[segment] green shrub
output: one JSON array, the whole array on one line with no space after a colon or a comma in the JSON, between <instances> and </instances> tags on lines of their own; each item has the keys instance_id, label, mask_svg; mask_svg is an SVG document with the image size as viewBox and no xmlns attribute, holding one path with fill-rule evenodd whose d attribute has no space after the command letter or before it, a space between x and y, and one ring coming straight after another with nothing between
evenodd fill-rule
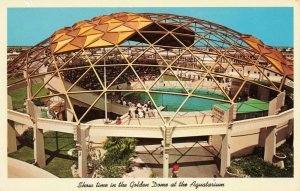
<instances>
[{"instance_id":1,"label":"green shrub","mask_svg":"<svg viewBox=\"0 0 300 191\"><path fill-rule=\"evenodd\" d=\"M293 148L288 144L284 144L279 147L276 150L285 154L288 157L284 160L285 166L284 170L279 168L270 163L263 161L264 149L260 147L255 148L253 154L248 156L237 158L232 160L231 163L231 167L227 170L232 173L237 174L236 171L237 171L243 175L241 176L260 177L293 177L294 168L293 161Z\"/></svg>"},{"instance_id":2,"label":"green shrub","mask_svg":"<svg viewBox=\"0 0 300 191\"><path fill-rule=\"evenodd\" d=\"M237 169L233 166L229 166L231 167L227 167L227 171L233 174L237 174L238 173Z\"/></svg>"},{"instance_id":3,"label":"green shrub","mask_svg":"<svg viewBox=\"0 0 300 191\"><path fill-rule=\"evenodd\" d=\"M117 178L122 177L122 176L125 172L129 172L130 161L129 160L132 156L134 152L136 143L134 138L119 138L111 137L113 138L108 138L104 145L104 149L108 150L107 151L104 156L104 157L101 158L99 167L99 171L102 177L113 178Z\"/></svg>"}]
</instances>

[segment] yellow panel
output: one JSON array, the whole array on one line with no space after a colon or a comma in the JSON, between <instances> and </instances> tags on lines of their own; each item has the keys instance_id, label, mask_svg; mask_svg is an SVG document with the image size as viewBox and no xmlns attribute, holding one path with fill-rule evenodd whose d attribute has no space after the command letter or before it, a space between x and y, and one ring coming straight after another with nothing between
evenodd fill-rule
<instances>
[{"instance_id":1,"label":"yellow panel","mask_svg":"<svg viewBox=\"0 0 300 191\"><path fill-rule=\"evenodd\" d=\"M140 29L144 28L144 27L149 25L153 23L154 22L139 22L139 26L138 29Z\"/></svg>"},{"instance_id":2,"label":"yellow panel","mask_svg":"<svg viewBox=\"0 0 300 191\"><path fill-rule=\"evenodd\" d=\"M95 25L85 22L84 24L79 27L83 28L84 27L95 26Z\"/></svg>"},{"instance_id":3,"label":"yellow panel","mask_svg":"<svg viewBox=\"0 0 300 191\"><path fill-rule=\"evenodd\" d=\"M63 41L69 39L73 39L74 37L64 34L65 35L63 35L54 41L52 42L58 42Z\"/></svg>"},{"instance_id":4,"label":"yellow panel","mask_svg":"<svg viewBox=\"0 0 300 191\"><path fill-rule=\"evenodd\" d=\"M109 20L103 23L122 23L122 21L121 21L113 18Z\"/></svg>"},{"instance_id":5,"label":"yellow panel","mask_svg":"<svg viewBox=\"0 0 300 191\"><path fill-rule=\"evenodd\" d=\"M139 22L126 22L124 25L133 29L137 29L135 30L139 29Z\"/></svg>"},{"instance_id":6,"label":"yellow panel","mask_svg":"<svg viewBox=\"0 0 300 191\"><path fill-rule=\"evenodd\" d=\"M63 35L65 34L63 33L58 34L54 35L54 36L51 42L54 42L55 41Z\"/></svg>"},{"instance_id":7,"label":"yellow panel","mask_svg":"<svg viewBox=\"0 0 300 191\"><path fill-rule=\"evenodd\" d=\"M94 27L92 26L87 27L81 28L78 34L79 35L83 34L83 33L92 28Z\"/></svg>"},{"instance_id":8,"label":"yellow panel","mask_svg":"<svg viewBox=\"0 0 300 191\"><path fill-rule=\"evenodd\" d=\"M111 19L113 18L110 16L102 16L100 21L99 24L102 24Z\"/></svg>"},{"instance_id":9,"label":"yellow panel","mask_svg":"<svg viewBox=\"0 0 300 191\"><path fill-rule=\"evenodd\" d=\"M55 52L56 52L69 42L73 39L69 39L62 41L58 42L56 47L54 51Z\"/></svg>"},{"instance_id":10,"label":"yellow panel","mask_svg":"<svg viewBox=\"0 0 300 191\"><path fill-rule=\"evenodd\" d=\"M145 22L149 22L150 20L143 17L139 17L130 21L134 21Z\"/></svg>"},{"instance_id":11,"label":"yellow panel","mask_svg":"<svg viewBox=\"0 0 300 191\"><path fill-rule=\"evenodd\" d=\"M66 45L62 48L55 53L65 52L73 50L79 50L80 48L71 44L68 44Z\"/></svg>"},{"instance_id":12,"label":"yellow panel","mask_svg":"<svg viewBox=\"0 0 300 191\"><path fill-rule=\"evenodd\" d=\"M98 40L87 46L88 48L97 47L101 47L113 45L113 44L101 39Z\"/></svg>"},{"instance_id":13,"label":"yellow panel","mask_svg":"<svg viewBox=\"0 0 300 191\"><path fill-rule=\"evenodd\" d=\"M108 26L107 31L109 31L113 30L113 29L118 27L124 24L122 23L109 23Z\"/></svg>"},{"instance_id":14,"label":"yellow panel","mask_svg":"<svg viewBox=\"0 0 300 191\"><path fill-rule=\"evenodd\" d=\"M139 16L131 14L129 15L128 16L127 22L128 21L130 21L139 17Z\"/></svg>"},{"instance_id":15,"label":"yellow panel","mask_svg":"<svg viewBox=\"0 0 300 191\"><path fill-rule=\"evenodd\" d=\"M88 35L86 36L91 35L98 34L102 34L104 33L98 30L96 30L92 28L92 29L89 30L81 34L82 35Z\"/></svg>"},{"instance_id":16,"label":"yellow panel","mask_svg":"<svg viewBox=\"0 0 300 191\"><path fill-rule=\"evenodd\" d=\"M123 25L121 26L120 26L116 28L111 30L110 32L119 32L128 31L132 31L134 30Z\"/></svg>"},{"instance_id":17,"label":"yellow panel","mask_svg":"<svg viewBox=\"0 0 300 191\"><path fill-rule=\"evenodd\" d=\"M265 57L274 65L272 66L276 67L280 72L284 73L283 69L280 62L279 61L272 58L268 56Z\"/></svg>"},{"instance_id":18,"label":"yellow panel","mask_svg":"<svg viewBox=\"0 0 300 191\"><path fill-rule=\"evenodd\" d=\"M135 32L121 32L119 33L118 44L119 44L124 40L128 38L128 37L134 33Z\"/></svg>"},{"instance_id":19,"label":"yellow panel","mask_svg":"<svg viewBox=\"0 0 300 191\"><path fill-rule=\"evenodd\" d=\"M249 39L244 39L245 42L253 48L258 51L259 51L259 48L257 43L247 40Z\"/></svg>"},{"instance_id":20,"label":"yellow panel","mask_svg":"<svg viewBox=\"0 0 300 191\"><path fill-rule=\"evenodd\" d=\"M81 28L79 27L85 23L85 22L86 21L82 21L75 23L73 26L73 28Z\"/></svg>"},{"instance_id":21,"label":"yellow panel","mask_svg":"<svg viewBox=\"0 0 300 191\"><path fill-rule=\"evenodd\" d=\"M95 41L96 39L101 37L103 35L101 34L94 34L96 35L91 35L87 36L86 43L85 41L84 47L85 47Z\"/></svg>"}]
</instances>

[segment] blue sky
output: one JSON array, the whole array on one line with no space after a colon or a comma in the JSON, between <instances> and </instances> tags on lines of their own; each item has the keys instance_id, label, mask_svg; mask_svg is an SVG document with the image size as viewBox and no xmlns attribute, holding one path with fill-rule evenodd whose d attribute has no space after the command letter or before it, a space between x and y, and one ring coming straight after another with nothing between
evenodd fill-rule
<instances>
[{"instance_id":1,"label":"blue sky","mask_svg":"<svg viewBox=\"0 0 300 191\"><path fill-rule=\"evenodd\" d=\"M122 8L101 7L97 8L8 8L8 28L8 45L35 45L48 37L55 31L63 27L72 25L78 21L92 18L99 15L111 14L111 13L124 11L131 12L144 12L167 13L171 13L181 15L185 15L217 23L228 27L245 34L251 34L259 38L266 44L273 46L293 46L293 8L285 7L265 7L257 8L253 7L235 8L206 8L202 7L190 8L171 8L166 7L154 8Z\"/></svg>"}]
</instances>

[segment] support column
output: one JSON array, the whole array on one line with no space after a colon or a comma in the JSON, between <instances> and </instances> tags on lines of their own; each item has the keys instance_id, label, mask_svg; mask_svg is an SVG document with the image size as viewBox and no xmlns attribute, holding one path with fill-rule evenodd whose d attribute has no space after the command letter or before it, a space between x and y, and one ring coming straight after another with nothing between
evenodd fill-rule
<instances>
[{"instance_id":1,"label":"support column","mask_svg":"<svg viewBox=\"0 0 300 191\"><path fill-rule=\"evenodd\" d=\"M165 125L164 132L163 149L163 178L168 178L169 176L169 154L170 146L172 143L172 127L168 125L166 127Z\"/></svg>"},{"instance_id":2,"label":"support column","mask_svg":"<svg viewBox=\"0 0 300 191\"><path fill-rule=\"evenodd\" d=\"M89 128L85 127L78 126L78 135L77 135L79 140L78 141L80 145L80 149L78 152L78 169L79 177L84 178L88 177L87 176L87 158L88 154L86 142L86 137L88 134L88 129Z\"/></svg>"},{"instance_id":3,"label":"support column","mask_svg":"<svg viewBox=\"0 0 300 191\"><path fill-rule=\"evenodd\" d=\"M208 136L208 145L211 146L212 146L212 136L210 136L212 135Z\"/></svg>"},{"instance_id":4,"label":"support column","mask_svg":"<svg viewBox=\"0 0 300 191\"><path fill-rule=\"evenodd\" d=\"M167 149L164 145L163 148L163 178L168 178L169 176L169 149Z\"/></svg>"},{"instance_id":5,"label":"support column","mask_svg":"<svg viewBox=\"0 0 300 191\"><path fill-rule=\"evenodd\" d=\"M231 158L230 144L231 142L231 129L228 129L228 131L226 135L223 135L221 151L221 157L220 174L223 178L224 177L226 173L226 168L230 166Z\"/></svg>"},{"instance_id":6,"label":"support column","mask_svg":"<svg viewBox=\"0 0 300 191\"><path fill-rule=\"evenodd\" d=\"M9 153L17 151L17 141L16 136L15 125L14 121L8 120L7 129L7 152ZM9 109L13 109L12 100L11 96L8 95L7 98L7 108Z\"/></svg>"},{"instance_id":7,"label":"support column","mask_svg":"<svg viewBox=\"0 0 300 191\"><path fill-rule=\"evenodd\" d=\"M67 100L65 98L65 113L67 120L68 121L73 122L73 117L74 117L70 106Z\"/></svg>"},{"instance_id":8,"label":"support column","mask_svg":"<svg viewBox=\"0 0 300 191\"><path fill-rule=\"evenodd\" d=\"M222 135L221 157L220 171L220 175L223 177L225 176L226 172L226 168L230 166L231 160L231 149L230 151L231 143L232 122L236 117L236 111L237 109L235 104L232 104L228 110L224 113L223 120L225 122L227 122L228 126L227 133L224 135Z\"/></svg>"},{"instance_id":9,"label":"support column","mask_svg":"<svg viewBox=\"0 0 300 191\"><path fill-rule=\"evenodd\" d=\"M266 127L266 132L264 148L264 161L272 163L273 161L273 156L275 155L276 151L276 126L272 126L270 127ZM280 112L281 108L284 104L285 100L285 92L281 92L281 93L277 95L278 96L269 102L269 106L268 115L276 115Z\"/></svg>"},{"instance_id":10,"label":"support column","mask_svg":"<svg viewBox=\"0 0 300 191\"><path fill-rule=\"evenodd\" d=\"M8 130L7 135L7 152L10 153L17 151L17 142L15 128L14 123L15 125L14 121L8 120L8 124L7 126Z\"/></svg>"},{"instance_id":11,"label":"support column","mask_svg":"<svg viewBox=\"0 0 300 191\"><path fill-rule=\"evenodd\" d=\"M29 100L27 100L28 112L34 124L33 128L34 138L34 157L36 165L40 167L41 168L45 167L46 165L45 155L44 142L43 130L38 128L37 118L39 117L41 112L39 108L35 106L33 102Z\"/></svg>"},{"instance_id":12,"label":"support column","mask_svg":"<svg viewBox=\"0 0 300 191\"><path fill-rule=\"evenodd\" d=\"M272 163L274 154L275 154L276 150L276 126L266 127L266 135L264 149L264 161Z\"/></svg>"},{"instance_id":13,"label":"support column","mask_svg":"<svg viewBox=\"0 0 300 191\"><path fill-rule=\"evenodd\" d=\"M46 165L45 155L44 142L43 130L38 128L36 125L33 129L34 133L34 156L36 164L41 168L45 167Z\"/></svg>"}]
</instances>

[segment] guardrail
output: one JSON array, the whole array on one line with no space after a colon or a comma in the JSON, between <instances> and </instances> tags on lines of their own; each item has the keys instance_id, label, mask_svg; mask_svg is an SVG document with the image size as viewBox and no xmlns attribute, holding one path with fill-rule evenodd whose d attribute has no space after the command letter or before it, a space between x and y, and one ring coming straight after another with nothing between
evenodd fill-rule
<instances>
[{"instance_id":1,"label":"guardrail","mask_svg":"<svg viewBox=\"0 0 300 191\"><path fill-rule=\"evenodd\" d=\"M265 127L278 125L287 121L294 118L294 109L290 109L290 110L283 112L277 115L275 115L250 119L238 121L233 122L232 128L232 132L235 133L237 133L249 130L259 129Z\"/></svg>"},{"instance_id":2,"label":"guardrail","mask_svg":"<svg viewBox=\"0 0 300 191\"><path fill-rule=\"evenodd\" d=\"M98 124L80 124L83 125L89 125L90 131L90 136L104 136L127 137L155 138L163 138L163 126L145 125L120 125ZM284 123L293 118L294 108L276 115L244 120L238 121L233 122L232 127L232 133L240 133L246 131L272 126ZM192 124L173 126L173 133L172 137L180 137L201 136L210 135L227 134L228 123L211 123L209 124ZM73 122L46 119L42 118L38 118L37 123L40 129L56 131L68 133L74 133L74 128L76 128L77 124ZM8 119L16 122L30 126L33 126L33 122L31 120L29 115L8 109Z\"/></svg>"}]
</instances>

